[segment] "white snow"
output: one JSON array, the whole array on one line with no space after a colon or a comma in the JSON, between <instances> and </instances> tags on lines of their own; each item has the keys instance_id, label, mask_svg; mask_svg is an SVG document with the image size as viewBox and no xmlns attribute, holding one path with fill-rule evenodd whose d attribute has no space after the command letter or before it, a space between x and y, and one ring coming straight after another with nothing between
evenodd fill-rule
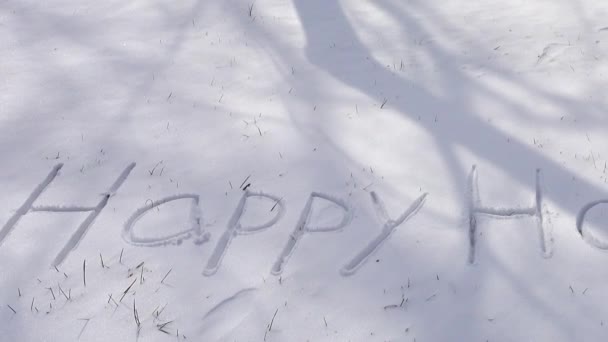
<instances>
[{"instance_id":1,"label":"white snow","mask_svg":"<svg viewBox=\"0 0 608 342\"><path fill-rule=\"evenodd\" d=\"M490 1L388 0L370 1L272 0L182 1L0 0L0 220L0 341L605 341L608 337L608 267L608 185L608 82L608 2L587 0Z\"/></svg>"}]
</instances>

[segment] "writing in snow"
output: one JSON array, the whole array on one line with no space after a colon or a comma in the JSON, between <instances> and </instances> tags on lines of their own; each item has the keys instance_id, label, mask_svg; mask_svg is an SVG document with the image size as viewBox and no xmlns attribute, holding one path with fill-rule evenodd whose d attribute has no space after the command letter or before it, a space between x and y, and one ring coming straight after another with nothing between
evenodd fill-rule
<instances>
[{"instance_id":1,"label":"writing in snow","mask_svg":"<svg viewBox=\"0 0 608 342\"><path fill-rule=\"evenodd\" d=\"M156 201L148 200L143 207L136 210L126 221L122 230L122 237L127 243L137 246L158 246L193 239L195 244L201 244L210 240L210 233L202 231L198 194L185 193L165 197ZM59 266L78 245L112 197L126 180L136 165L132 162L119 175L95 206L61 205L38 205L37 200L59 174L63 164L56 165L8 220L0 230L0 248L22 217L32 212L72 213L79 212L88 214L53 260L51 266ZM203 275L210 276L217 272L232 240L240 235L257 233L269 228L281 220L285 211L283 200L275 195L245 189L228 223L225 231L219 237L203 271ZM323 193L311 192L294 227L270 271L280 276L300 241L308 234L338 231L349 224L353 215L353 209L343 200ZM508 208L498 208L486 206L478 199L477 173L474 165L470 174L467 194L469 251L468 262L473 264L475 260L478 215L485 215L503 217L534 217L540 237L540 248L544 257L550 258L552 254L552 239L549 229L546 229L543 216L546 211L541 186L542 174L540 169L536 169L536 189L533 203L530 207ZM412 202L399 217L393 219L388 213L378 193L370 192L371 202L380 220L381 230L365 244L363 248L344 264L340 271L345 276L354 274L382 245L395 230L419 212L423 206L428 194L424 193ZM185 230L160 237L141 237L133 232L138 220L151 210L167 203L181 200L190 201L189 227ZM310 218L314 201L325 201L335 204L341 211L341 220L337 224L329 226L316 226L312 224ZM264 200L273 202L272 218L263 224L249 225L242 220L247 201ZM608 199L601 199L587 203L581 208L576 218L576 228L585 241L595 247L608 250L608 242L602 241L584 229L585 216L590 209L602 203L608 203Z\"/></svg>"}]
</instances>

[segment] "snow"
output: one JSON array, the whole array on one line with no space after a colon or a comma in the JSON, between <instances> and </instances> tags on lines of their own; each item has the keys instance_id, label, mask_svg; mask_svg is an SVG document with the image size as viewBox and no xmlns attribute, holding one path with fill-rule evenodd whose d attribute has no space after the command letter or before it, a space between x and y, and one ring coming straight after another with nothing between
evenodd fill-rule
<instances>
[{"instance_id":1,"label":"snow","mask_svg":"<svg viewBox=\"0 0 608 342\"><path fill-rule=\"evenodd\" d=\"M330 1L310 0L144 1L0 0L0 185L0 341L506 341L605 341L608 335L606 279L608 180L607 98L608 2L586 0L492 1Z\"/></svg>"}]
</instances>

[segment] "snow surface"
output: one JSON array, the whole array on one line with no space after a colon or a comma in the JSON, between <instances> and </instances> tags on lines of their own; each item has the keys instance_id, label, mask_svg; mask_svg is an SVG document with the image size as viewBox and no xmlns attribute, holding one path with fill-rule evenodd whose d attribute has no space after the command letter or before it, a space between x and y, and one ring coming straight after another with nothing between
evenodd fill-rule
<instances>
[{"instance_id":1,"label":"snow surface","mask_svg":"<svg viewBox=\"0 0 608 342\"><path fill-rule=\"evenodd\" d=\"M182 1L0 0L0 206L0 341L605 341L608 337L608 255L602 249L608 249L608 96L608 2L587 0L490 1L388 0L372 1L270 0Z\"/></svg>"}]
</instances>

